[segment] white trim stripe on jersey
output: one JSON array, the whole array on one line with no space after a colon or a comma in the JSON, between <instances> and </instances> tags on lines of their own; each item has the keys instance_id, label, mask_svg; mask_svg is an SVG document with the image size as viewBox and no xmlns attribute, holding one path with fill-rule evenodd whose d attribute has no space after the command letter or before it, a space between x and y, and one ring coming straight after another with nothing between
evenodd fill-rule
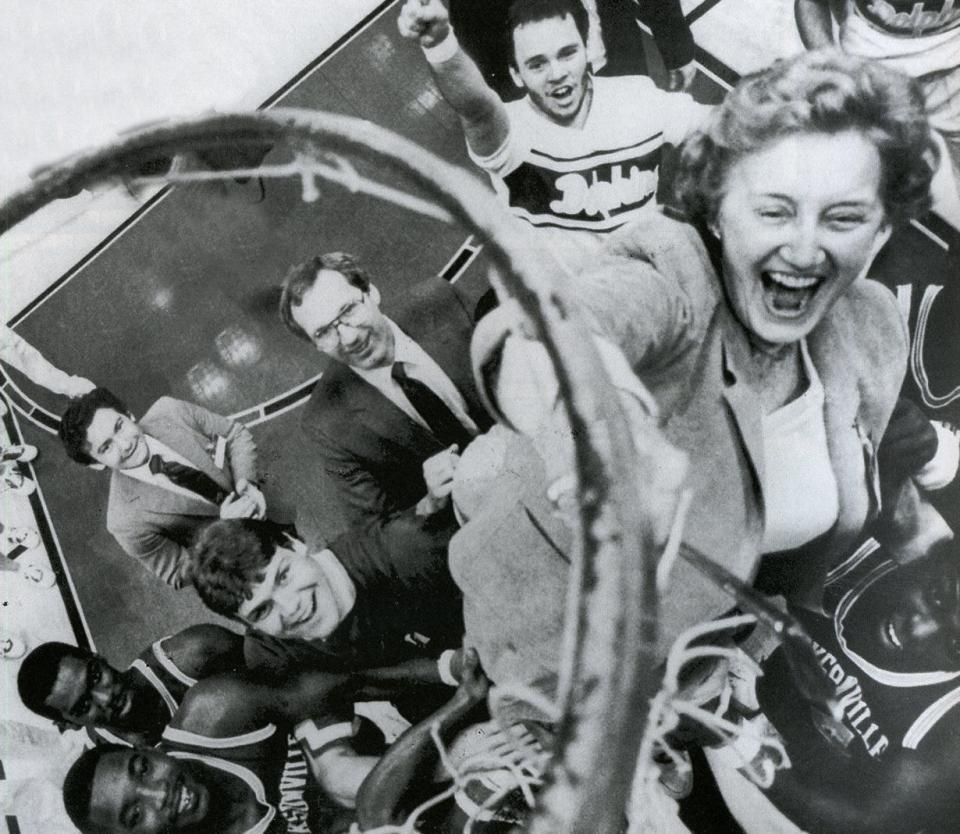
<instances>
[{"instance_id":1,"label":"white trim stripe on jersey","mask_svg":"<svg viewBox=\"0 0 960 834\"><path fill-rule=\"evenodd\" d=\"M181 759L189 759L199 761L211 767L231 773L240 778L250 786L258 802L266 808L266 814L252 827L243 834L263 834L269 827L277 812L276 808L267 801L264 787L258 776L248 769L236 763L217 758L184 751L167 751L170 756Z\"/></svg>"},{"instance_id":2,"label":"white trim stripe on jersey","mask_svg":"<svg viewBox=\"0 0 960 834\"><path fill-rule=\"evenodd\" d=\"M871 537L866 540L846 559L838 564L828 572L825 584L829 585L840 580L854 570L870 555L875 552L880 546L876 539Z\"/></svg>"},{"instance_id":3,"label":"white trim stripe on jersey","mask_svg":"<svg viewBox=\"0 0 960 834\"><path fill-rule=\"evenodd\" d=\"M960 678L960 671L898 672L894 672L882 669L872 664L850 648L844 635L844 621L850 609L874 583L900 567L895 561L887 559L875 567L847 592L840 601L833 616L835 635L843 653L875 681L891 687L902 688L923 686L943 683Z\"/></svg>"},{"instance_id":4,"label":"white trim stripe on jersey","mask_svg":"<svg viewBox=\"0 0 960 834\"><path fill-rule=\"evenodd\" d=\"M929 706L916 720L904 736L902 746L909 749L916 749L919 744L932 727L953 707L960 703L960 686L945 695Z\"/></svg>"},{"instance_id":5,"label":"white trim stripe on jersey","mask_svg":"<svg viewBox=\"0 0 960 834\"><path fill-rule=\"evenodd\" d=\"M153 656L162 667L173 677L188 687L191 687L197 683L196 679L189 676L182 672L176 665L162 647L162 642L169 638L163 638L152 644L151 649Z\"/></svg>"},{"instance_id":6,"label":"white trim stripe on jersey","mask_svg":"<svg viewBox=\"0 0 960 834\"><path fill-rule=\"evenodd\" d=\"M293 736L306 747L311 755L318 756L337 743L353 737L354 729L352 722L342 722L319 729L313 720L307 719L297 724L293 732Z\"/></svg>"},{"instance_id":7,"label":"white trim stripe on jersey","mask_svg":"<svg viewBox=\"0 0 960 834\"><path fill-rule=\"evenodd\" d=\"M164 729L162 737L165 741L180 744L202 747L212 749L226 749L245 746L261 742L270 738L278 730L274 724L269 723L260 728L241 735L217 738L199 734L176 728L168 727Z\"/></svg>"},{"instance_id":8,"label":"white trim stripe on jersey","mask_svg":"<svg viewBox=\"0 0 960 834\"><path fill-rule=\"evenodd\" d=\"M176 700L163 682L151 668L142 660L138 658L131 663L130 668L135 669L147 679L156 689L163 699L169 711L171 718L177 712L178 704Z\"/></svg>"}]
</instances>

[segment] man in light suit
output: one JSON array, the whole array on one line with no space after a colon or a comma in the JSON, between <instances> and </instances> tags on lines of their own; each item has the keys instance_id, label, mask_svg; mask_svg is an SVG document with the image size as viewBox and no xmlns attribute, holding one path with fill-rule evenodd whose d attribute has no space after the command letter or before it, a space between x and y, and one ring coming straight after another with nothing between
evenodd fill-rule
<instances>
[{"instance_id":1,"label":"man in light suit","mask_svg":"<svg viewBox=\"0 0 960 834\"><path fill-rule=\"evenodd\" d=\"M469 355L472 319L452 288L439 278L416 285L393 320L380 310L380 293L352 255L330 252L292 268L284 280L280 305L281 318L292 333L313 343L320 352L334 361L315 387L300 423L305 433L316 445L325 471L330 475L348 525L385 517L416 504L427 494L421 467L425 460L438 454L453 455L490 423L473 386Z\"/></svg>"},{"instance_id":2,"label":"man in light suit","mask_svg":"<svg viewBox=\"0 0 960 834\"><path fill-rule=\"evenodd\" d=\"M263 518L266 512L265 498L257 487L256 448L248 428L191 403L167 397L159 398L138 423L122 401L106 389L98 388L73 402L61 418L60 436L69 457L82 464L112 470L106 525L123 549L167 583L179 589L183 584L189 546L198 530L214 518Z\"/></svg>"}]
</instances>

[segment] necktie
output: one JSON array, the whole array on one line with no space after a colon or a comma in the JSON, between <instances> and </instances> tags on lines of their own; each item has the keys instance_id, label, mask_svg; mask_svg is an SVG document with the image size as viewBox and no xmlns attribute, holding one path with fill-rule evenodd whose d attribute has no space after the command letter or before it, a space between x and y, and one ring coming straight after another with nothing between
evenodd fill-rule
<instances>
[{"instance_id":1,"label":"necktie","mask_svg":"<svg viewBox=\"0 0 960 834\"><path fill-rule=\"evenodd\" d=\"M403 363L398 362L393 365L391 375L412 405L424 420L436 438L446 447L456 443L462 451L472 438L471 434L456 417L442 399L423 382L407 375Z\"/></svg>"},{"instance_id":2,"label":"necktie","mask_svg":"<svg viewBox=\"0 0 960 834\"><path fill-rule=\"evenodd\" d=\"M219 506L227 496L227 492L220 487L212 478L205 473L190 466L166 460L158 454L153 454L150 459L149 464L150 471L154 474L161 474L167 477L174 484L195 493L201 497Z\"/></svg>"}]
</instances>

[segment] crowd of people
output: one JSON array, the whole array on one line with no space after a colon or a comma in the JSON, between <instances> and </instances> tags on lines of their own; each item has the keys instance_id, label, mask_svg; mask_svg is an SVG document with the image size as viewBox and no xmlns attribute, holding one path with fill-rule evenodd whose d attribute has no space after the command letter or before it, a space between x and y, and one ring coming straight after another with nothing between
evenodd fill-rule
<instances>
[{"instance_id":1,"label":"crowd of people","mask_svg":"<svg viewBox=\"0 0 960 834\"><path fill-rule=\"evenodd\" d=\"M645 484L656 547L666 548L686 492L679 558L663 573L657 662L692 628L735 611L739 602L682 554L704 554L736 580L767 596L808 631L827 700L812 699L787 645L761 623L722 638L728 654L687 690L740 729L722 739L705 727L667 735L659 755L662 831L930 832L955 828L953 730L960 730L960 555L952 528L960 519L935 493L956 483L959 433L903 394L911 347L901 303L869 274L874 261L900 229L930 211L934 176L957 180L950 156L956 145L955 66L905 74L906 37L939 55L960 48L960 8L848 0L836 50L826 2L797 0L797 19L808 50L743 78L717 106L691 97L692 40L687 29L664 91L644 75L595 74L590 54L612 4L574 0L515 0L501 9L505 68L453 31L467 4L406 0L399 13L399 32L421 50L441 93L460 119L469 153L534 246L552 249L568 266L562 296L589 330L640 455L655 447L660 465ZM206 607L238 627L197 624L146 647L125 671L93 652L57 642L39 645L23 661L17 682L25 706L60 727L86 729L92 743L67 773L62 793L68 815L81 832L342 832L397 823L448 786L447 799L422 813L418 831L509 831L533 814L554 745L557 718L532 699L490 712L491 686L556 696L574 538L573 436L549 357L510 304L469 311L448 282L432 278L388 310L360 256L332 251L290 268L282 283L278 316L292 336L309 342L330 361L302 413L303 451L326 473L349 529L322 547L306 542L292 522L275 514L260 489L256 445L248 427L195 404L163 396L138 418L111 390L74 378L58 433L69 459L111 472L106 525L122 549L163 583L195 591ZM898 44L896 60L860 49L866 34ZM727 819L689 813L712 802L727 809ZM622 73L610 30L605 64ZM480 775L452 780L456 765ZM503 94L507 76L521 96Z\"/></svg>"}]
</instances>

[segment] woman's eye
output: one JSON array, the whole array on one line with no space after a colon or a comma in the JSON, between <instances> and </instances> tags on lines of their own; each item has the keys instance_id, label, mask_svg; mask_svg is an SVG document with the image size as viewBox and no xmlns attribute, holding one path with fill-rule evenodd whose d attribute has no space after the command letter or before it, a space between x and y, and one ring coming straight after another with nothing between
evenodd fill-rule
<instances>
[{"instance_id":1,"label":"woman's eye","mask_svg":"<svg viewBox=\"0 0 960 834\"><path fill-rule=\"evenodd\" d=\"M758 210L759 216L764 219L778 220L783 219L787 216L787 212L783 209L777 208L763 208Z\"/></svg>"},{"instance_id":2,"label":"woman's eye","mask_svg":"<svg viewBox=\"0 0 960 834\"><path fill-rule=\"evenodd\" d=\"M284 567L279 571L278 576L278 582L281 584L285 584L289 576L289 567Z\"/></svg>"},{"instance_id":3,"label":"woman's eye","mask_svg":"<svg viewBox=\"0 0 960 834\"><path fill-rule=\"evenodd\" d=\"M831 215L828 219L828 223L837 228L851 228L859 225L865 220L861 215L849 214Z\"/></svg>"}]
</instances>

